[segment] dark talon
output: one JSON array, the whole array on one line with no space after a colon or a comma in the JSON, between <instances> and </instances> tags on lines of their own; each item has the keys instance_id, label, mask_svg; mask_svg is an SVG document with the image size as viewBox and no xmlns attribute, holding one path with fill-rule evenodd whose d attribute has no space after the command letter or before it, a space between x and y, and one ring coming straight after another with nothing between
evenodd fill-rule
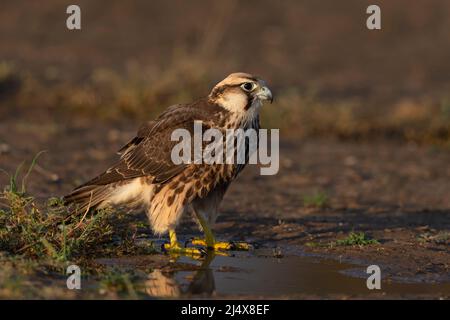
<instances>
[{"instance_id":1,"label":"dark talon","mask_svg":"<svg viewBox=\"0 0 450 320\"><path fill-rule=\"evenodd\" d=\"M161 250L163 253L167 253L167 249L165 248L165 244L167 243L163 243L162 245L161 243Z\"/></svg>"},{"instance_id":2,"label":"dark talon","mask_svg":"<svg viewBox=\"0 0 450 320\"><path fill-rule=\"evenodd\" d=\"M192 236L191 238L190 238L184 242L184 247L187 248L188 246L194 239Z\"/></svg>"},{"instance_id":3,"label":"dark talon","mask_svg":"<svg viewBox=\"0 0 450 320\"><path fill-rule=\"evenodd\" d=\"M202 247L202 248L199 249L200 252L202 256L206 256L208 252L208 250Z\"/></svg>"}]
</instances>

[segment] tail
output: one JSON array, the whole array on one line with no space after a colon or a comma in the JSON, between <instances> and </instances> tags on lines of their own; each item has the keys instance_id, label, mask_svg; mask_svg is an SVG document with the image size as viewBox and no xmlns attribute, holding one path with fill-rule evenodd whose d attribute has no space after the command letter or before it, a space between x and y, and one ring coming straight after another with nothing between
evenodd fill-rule
<instances>
[{"instance_id":1,"label":"tail","mask_svg":"<svg viewBox=\"0 0 450 320\"><path fill-rule=\"evenodd\" d=\"M87 185L81 187L74 190L69 194L63 197L64 204L67 205L74 204L76 211L81 213L91 209L95 210L103 207L107 202L111 195L113 190L112 186L108 185Z\"/></svg>"},{"instance_id":2,"label":"tail","mask_svg":"<svg viewBox=\"0 0 450 320\"><path fill-rule=\"evenodd\" d=\"M74 204L77 212L81 213L91 209L101 209L108 206L123 205L133 207L142 203L150 203L153 191L153 187L151 184L147 184L145 179L135 178L136 179L124 180L103 185L93 184L86 184L79 187L63 198L65 206L66 205Z\"/></svg>"}]
</instances>

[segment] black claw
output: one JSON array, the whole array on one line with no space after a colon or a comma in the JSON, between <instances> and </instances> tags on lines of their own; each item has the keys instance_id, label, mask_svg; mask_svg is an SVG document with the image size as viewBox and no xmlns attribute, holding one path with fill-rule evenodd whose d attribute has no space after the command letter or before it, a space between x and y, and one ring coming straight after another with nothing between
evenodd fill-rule
<instances>
[{"instance_id":1,"label":"black claw","mask_svg":"<svg viewBox=\"0 0 450 320\"><path fill-rule=\"evenodd\" d=\"M188 246L194 239L192 236L191 238L190 238L184 242L184 247L187 248Z\"/></svg>"}]
</instances>

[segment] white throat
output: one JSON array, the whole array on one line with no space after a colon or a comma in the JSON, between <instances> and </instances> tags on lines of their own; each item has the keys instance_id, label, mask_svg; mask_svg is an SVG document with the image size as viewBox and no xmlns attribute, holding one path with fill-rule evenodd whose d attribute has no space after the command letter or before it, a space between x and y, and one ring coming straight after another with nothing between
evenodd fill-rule
<instances>
[{"instance_id":1,"label":"white throat","mask_svg":"<svg viewBox=\"0 0 450 320\"><path fill-rule=\"evenodd\" d=\"M247 104L247 97L244 95L240 93L228 93L228 94L221 96L217 101L217 103L229 111L233 113L240 113L245 112L245 107Z\"/></svg>"},{"instance_id":2,"label":"white throat","mask_svg":"<svg viewBox=\"0 0 450 320\"><path fill-rule=\"evenodd\" d=\"M223 107L228 110L231 114L230 119L230 123L238 127L244 128L255 127L258 118L260 107L262 106L262 102L259 98L255 98L250 107L246 111L247 100L245 96L238 94L228 94L226 100L223 98L218 99L218 103Z\"/></svg>"}]
</instances>

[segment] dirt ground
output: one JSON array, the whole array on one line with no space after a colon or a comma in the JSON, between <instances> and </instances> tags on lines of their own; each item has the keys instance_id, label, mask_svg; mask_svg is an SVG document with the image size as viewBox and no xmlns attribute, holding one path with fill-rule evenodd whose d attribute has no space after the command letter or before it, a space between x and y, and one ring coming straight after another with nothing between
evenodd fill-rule
<instances>
[{"instance_id":1,"label":"dirt ground","mask_svg":"<svg viewBox=\"0 0 450 320\"><path fill-rule=\"evenodd\" d=\"M274 104L263 112L263 126L280 129L280 170L276 176L261 176L257 167L249 166L231 187L223 203L216 229L219 239L245 240L281 255L290 250L299 254L322 256L339 262L380 265L384 277L395 282L450 284L450 81L448 0L379 1L382 11L382 31L368 31L365 24L366 10L371 1L269 1L174 1L77 1L82 9L82 31L69 31L65 26L66 4L56 0L35 1L3 1L0 16L0 168L11 174L25 160L28 164L39 151L45 150L27 181L27 191L42 202L53 196L61 196L105 169L115 161L115 152L134 135L140 123L153 117L170 104L190 101L206 94L213 84L228 74L239 70L257 74L266 80L276 96ZM346 239L351 232L363 232L368 238L378 240L378 245L337 245L336 241ZM192 236L196 227L187 216L180 228L180 236ZM423 295L407 295L422 298L448 298L450 294L429 291ZM164 266L167 257L159 255L150 259L154 266ZM313 294L296 295L288 294L284 298L324 298ZM0 190L8 183L8 176L0 170ZM345 295L330 296L345 299Z\"/></svg>"},{"instance_id":2,"label":"dirt ground","mask_svg":"<svg viewBox=\"0 0 450 320\"><path fill-rule=\"evenodd\" d=\"M303 253L311 253L341 261L380 265L384 277L401 282L445 283L450 281L450 254L449 249L450 213L449 209L450 150L409 145L393 141L381 141L369 144L321 140L296 141L282 140L280 154L280 170L276 176L261 176L257 167L250 165L232 186L222 205L222 213L215 228L219 238L250 241L263 247L295 246ZM104 169L114 161L116 150L134 134L133 123L117 126L94 123L71 124L68 119L57 122L9 121L0 123L0 135L3 140L3 149L0 161L0 167L10 173L24 159L30 160L39 150L48 150L38 161L39 167L30 175L28 192L42 199L65 194L76 185ZM379 241L380 245L362 246L334 246L329 244L345 237L352 231L362 232ZM326 194L327 200L323 207L305 205L303 197L318 193ZM195 227L187 217L180 229L181 234L192 234ZM7 183L6 175L0 175L1 186Z\"/></svg>"}]
</instances>

